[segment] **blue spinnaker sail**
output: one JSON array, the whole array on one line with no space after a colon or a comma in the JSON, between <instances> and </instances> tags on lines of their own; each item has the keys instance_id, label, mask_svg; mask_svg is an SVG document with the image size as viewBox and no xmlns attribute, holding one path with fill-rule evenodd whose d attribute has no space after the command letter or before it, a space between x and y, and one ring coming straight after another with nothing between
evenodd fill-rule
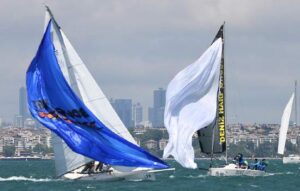
<instances>
[{"instance_id":1,"label":"blue spinnaker sail","mask_svg":"<svg viewBox=\"0 0 300 191\"><path fill-rule=\"evenodd\" d=\"M131 143L114 133L109 129L98 119L94 115L83 103L77 95L73 91L66 81L58 64L55 54L55 49L51 37L51 21L50 21L45 32L37 53L27 71L26 80L29 108L32 115L35 118L46 127L56 133L59 137L63 139L66 143L73 151L98 161L113 165L137 167L146 167L159 169L169 167L165 162L147 152L141 148Z\"/></svg>"}]
</instances>

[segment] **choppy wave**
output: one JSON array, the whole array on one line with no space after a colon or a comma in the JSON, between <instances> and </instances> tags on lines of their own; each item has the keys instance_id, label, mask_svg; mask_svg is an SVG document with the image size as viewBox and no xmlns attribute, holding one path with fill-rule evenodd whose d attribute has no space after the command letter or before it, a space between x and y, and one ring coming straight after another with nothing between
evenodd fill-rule
<instances>
[{"instance_id":1,"label":"choppy wave","mask_svg":"<svg viewBox=\"0 0 300 191\"><path fill-rule=\"evenodd\" d=\"M294 174L294 172L291 172L289 171L285 173L288 175Z\"/></svg>"},{"instance_id":2,"label":"choppy wave","mask_svg":"<svg viewBox=\"0 0 300 191\"><path fill-rule=\"evenodd\" d=\"M292 175L296 173L288 171L287 172L283 172L271 173L267 173L267 176L282 175Z\"/></svg>"},{"instance_id":3,"label":"choppy wave","mask_svg":"<svg viewBox=\"0 0 300 191\"><path fill-rule=\"evenodd\" d=\"M43 178L39 179L30 177L18 176L12 176L10 177L5 177L7 178L0 177L0 182L11 181L24 181L39 182L43 182L58 181L58 179Z\"/></svg>"},{"instance_id":4,"label":"choppy wave","mask_svg":"<svg viewBox=\"0 0 300 191\"><path fill-rule=\"evenodd\" d=\"M208 175L200 174L199 175L195 175L183 176L186 178L196 179L197 178L206 178L207 176Z\"/></svg>"},{"instance_id":5,"label":"choppy wave","mask_svg":"<svg viewBox=\"0 0 300 191\"><path fill-rule=\"evenodd\" d=\"M250 184L250 186L254 188L258 188L259 186L254 184Z\"/></svg>"}]
</instances>

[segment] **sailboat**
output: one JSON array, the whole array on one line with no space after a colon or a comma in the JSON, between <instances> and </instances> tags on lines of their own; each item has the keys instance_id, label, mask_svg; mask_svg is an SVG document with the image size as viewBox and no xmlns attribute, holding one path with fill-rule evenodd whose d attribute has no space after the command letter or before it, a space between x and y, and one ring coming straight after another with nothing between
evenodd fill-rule
<instances>
[{"instance_id":1,"label":"sailboat","mask_svg":"<svg viewBox=\"0 0 300 191\"><path fill-rule=\"evenodd\" d=\"M297 115L296 103L297 93L297 83L295 80L295 91L290 98L284 110L281 120L281 124L279 132L278 150L277 152L278 154L283 155L284 153L285 146L288 128L289 127L290 117L292 110L293 103L294 101L295 109L295 127L297 127L297 119L296 121ZM284 156L282 160L284 164L291 163L300 163L300 155L296 155L292 154L293 155L285 156Z\"/></svg>"},{"instance_id":2,"label":"sailboat","mask_svg":"<svg viewBox=\"0 0 300 191\"><path fill-rule=\"evenodd\" d=\"M26 83L29 109L33 117L38 120L41 124L53 132L53 137L52 141L55 155L56 176L65 179L96 180L118 180L122 179L131 180L155 180L155 172L174 170L165 162L149 153L139 146L120 119L104 94L56 21L50 9L46 5L46 14L44 32L43 37L36 54L27 70L26 77ZM106 165L109 170L99 172L87 173L82 171L92 160Z\"/></svg>"},{"instance_id":3,"label":"sailboat","mask_svg":"<svg viewBox=\"0 0 300 191\"><path fill-rule=\"evenodd\" d=\"M169 142L164 151L165 158L171 155L184 167L197 169L197 165L194 161L194 151L192 145L192 137L197 131L201 152L211 155L211 164L208 170L208 174L212 176L238 176L242 175L253 176L261 176L265 174L265 171L254 170L245 168L241 168L235 164L227 164L222 167L212 167L212 162L213 154L226 152L226 160L227 162L226 141L226 129L225 116L226 112L225 107L225 77L224 54L224 23L220 28L211 45L196 62L188 66L177 74L169 84L166 93L166 105L164 119L165 125L169 134Z\"/></svg>"}]
</instances>

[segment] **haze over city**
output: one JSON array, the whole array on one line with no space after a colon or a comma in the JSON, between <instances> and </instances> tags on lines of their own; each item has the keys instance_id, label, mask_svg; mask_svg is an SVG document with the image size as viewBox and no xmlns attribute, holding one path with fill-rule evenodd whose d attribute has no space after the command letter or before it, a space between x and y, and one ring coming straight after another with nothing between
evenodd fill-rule
<instances>
[{"instance_id":1,"label":"haze over city","mask_svg":"<svg viewBox=\"0 0 300 191\"><path fill-rule=\"evenodd\" d=\"M130 98L137 102L141 102L145 109L153 104L153 90L161 87L165 88L174 75L182 69L196 60L205 50L211 42L220 25L225 21L225 56L227 93L226 97L229 122L279 123L282 112L294 88L294 80L300 80L298 73L300 68L298 51L300 47L298 36L299 32L300 8L298 1L274 1L270 0L262 1L167 1L162 2L118 1L100 1L90 0L83 4L78 1L45 1L51 8L66 34L106 95L113 98ZM2 0L0 8L0 55L1 59L0 70L0 107L0 117L10 121L18 112L18 92L20 87L25 85L25 76L26 70L35 54L42 35L45 8L42 1L33 0L23 1L15 1Z\"/></svg>"}]
</instances>

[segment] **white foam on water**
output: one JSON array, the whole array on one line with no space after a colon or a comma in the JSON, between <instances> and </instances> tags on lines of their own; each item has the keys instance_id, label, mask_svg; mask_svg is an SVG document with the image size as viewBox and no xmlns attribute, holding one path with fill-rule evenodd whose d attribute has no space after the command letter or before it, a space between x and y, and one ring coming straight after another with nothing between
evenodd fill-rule
<instances>
[{"instance_id":1,"label":"white foam on water","mask_svg":"<svg viewBox=\"0 0 300 191\"><path fill-rule=\"evenodd\" d=\"M288 175L294 174L294 173L289 171L285 173Z\"/></svg>"},{"instance_id":2,"label":"white foam on water","mask_svg":"<svg viewBox=\"0 0 300 191\"><path fill-rule=\"evenodd\" d=\"M260 186L257 185L252 184L249 186L256 188Z\"/></svg>"},{"instance_id":3,"label":"white foam on water","mask_svg":"<svg viewBox=\"0 0 300 191\"><path fill-rule=\"evenodd\" d=\"M266 173L265 177L266 176L270 176L279 175L283 175L285 173L279 172L277 173Z\"/></svg>"},{"instance_id":4,"label":"white foam on water","mask_svg":"<svg viewBox=\"0 0 300 191\"><path fill-rule=\"evenodd\" d=\"M24 181L39 182L43 182L58 181L58 179L43 178L39 179L33 178L31 177L27 178L29 177L19 176L12 176L10 177L4 178L0 177L0 182L9 181Z\"/></svg>"},{"instance_id":5,"label":"white foam on water","mask_svg":"<svg viewBox=\"0 0 300 191\"><path fill-rule=\"evenodd\" d=\"M200 178L205 178L209 175L205 174L201 174L196 177Z\"/></svg>"},{"instance_id":6,"label":"white foam on water","mask_svg":"<svg viewBox=\"0 0 300 191\"><path fill-rule=\"evenodd\" d=\"M187 178L195 179L198 178L206 178L207 176L208 175L200 174L196 176L194 175L184 176Z\"/></svg>"},{"instance_id":7,"label":"white foam on water","mask_svg":"<svg viewBox=\"0 0 300 191\"><path fill-rule=\"evenodd\" d=\"M174 175L170 175L170 176L168 177L172 179L176 177Z\"/></svg>"},{"instance_id":8,"label":"white foam on water","mask_svg":"<svg viewBox=\"0 0 300 191\"><path fill-rule=\"evenodd\" d=\"M141 182L145 180L142 179L129 179L125 181L132 182Z\"/></svg>"}]
</instances>

